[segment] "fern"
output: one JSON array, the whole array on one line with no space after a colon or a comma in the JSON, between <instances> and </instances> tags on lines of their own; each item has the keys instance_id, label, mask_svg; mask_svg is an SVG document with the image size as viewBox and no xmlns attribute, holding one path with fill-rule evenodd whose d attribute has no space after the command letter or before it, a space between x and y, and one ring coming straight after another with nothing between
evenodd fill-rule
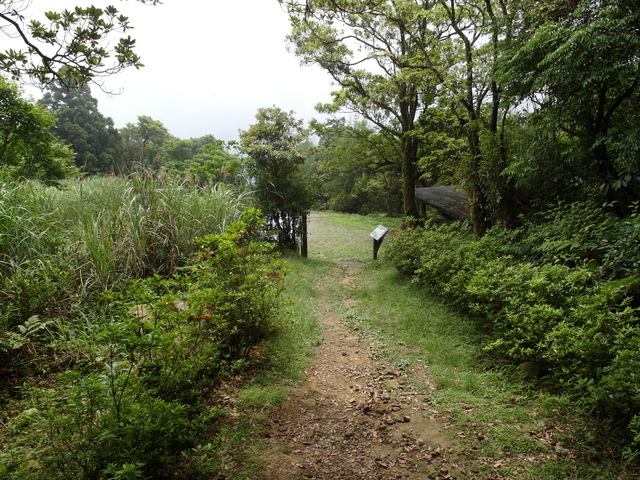
<instances>
[{"instance_id":1,"label":"fern","mask_svg":"<svg viewBox=\"0 0 640 480\"><path fill-rule=\"evenodd\" d=\"M37 315L32 315L23 325L18 325L17 332L6 332L0 339L0 351L8 352L14 350L20 349L33 341L38 333L47 328L48 325L51 324L51 320L43 320Z\"/></svg>"}]
</instances>

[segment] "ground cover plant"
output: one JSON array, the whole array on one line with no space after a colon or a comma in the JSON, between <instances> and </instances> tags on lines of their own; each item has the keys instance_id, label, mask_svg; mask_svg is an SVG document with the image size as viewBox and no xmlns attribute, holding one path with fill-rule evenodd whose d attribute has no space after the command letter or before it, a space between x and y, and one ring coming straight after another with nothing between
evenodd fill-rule
<instances>
[{"instance_id":1,"label":"ground cover plant","mask_svg":"<svg viewBox=\"0 0 640 480\"><path fill-rule=\"evenodd\" d=\"M400 271L410 275L475 319L478 326L490 338L484 348L492 357L518 366L548 391L563 394L624 437L623 457L629 460L637 459L640 436L637 428L640 408L637 374L640 363L639 351L637 255L638 247L638 223L636 211L621 219L596 204L584 203L559 206L511 231L495 229L475 242L464 225L431 226L413 230L397 231L387 252L388 257Z\"/></svg>"},{"instance_id":2,"label":"ground cover plant","mask_svg":"<svg viewBox=\"0 0 640 480\"><path fill-rule=\"evenodd\" d=\"M3 387L2 448L0 455L1 478L68 478L91 479L170 478L181 463L186 469L200 434L209 433L224 410L208 403L220 380L251 365L257 343L276 330L285 273L282 263L269 244L261 240L263 225L258 211L248 210L241 215L246 200L230 191L195 189L144 176L131 179L98 179L69 185L65 191L45 189L35 184L2 185L2 296L0 342Z\"/></svg>"}]
</instances>

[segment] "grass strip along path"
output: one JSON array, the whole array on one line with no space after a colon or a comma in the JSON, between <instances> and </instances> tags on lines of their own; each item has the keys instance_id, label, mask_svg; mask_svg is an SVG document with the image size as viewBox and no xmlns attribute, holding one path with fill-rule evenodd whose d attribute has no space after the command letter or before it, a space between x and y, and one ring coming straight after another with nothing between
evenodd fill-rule
<instances>
[{"instance_id":1,"label":"grass strip along path","mask_svg":"<svg viewBox=\"0 0 640 480\"><path fill-rule=\"evenodd\" d=\"M252 411L253 440L244 446L244 459L227 468L236 472L225 477L278 480L455 479L605 479L636 478L630 467L617 462L615 453L595 441L593 426L574 418L575 407L558 398L534 392L512 367L497 367L481 357L480 336L473 323L459 316L384 262L384 242L378 261L373 261L372 240L368 235L379 224L397 228L390 219L332 214L312 214L309 226L309 259L289 259L292 270L287 280L291 308L290 328L276 343L265 346L265 370L239 397L237 408Z\"/></svg>"}]
</instances>

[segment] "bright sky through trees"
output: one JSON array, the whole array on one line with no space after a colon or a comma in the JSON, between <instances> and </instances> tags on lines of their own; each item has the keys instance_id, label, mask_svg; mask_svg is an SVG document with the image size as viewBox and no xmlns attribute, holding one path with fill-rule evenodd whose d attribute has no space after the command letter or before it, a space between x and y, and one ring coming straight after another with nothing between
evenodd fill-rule
<instances>
[{"instance_id":1,"label":"bright sky through trees","mask_svg":"<svg viewBox=\"0 0 640 480\"><path fill-rule=\"evenodd\" d=\"M113 4L125 15L129 16L134 29L130 33L137 41L136 51L141 57L145 67L139 70L129 69L104 81L104 88L121 94L109 97L93 85L92 90L99 103L100 112L113 119L118 129L129 122L135 123L139 115L146 115L162 122L173 135L182 138L198 137L209 133L223 140L237 139L238 129L246 129L252 122L258 108L276 107L295 111L298 118L308 119L321 117L314 110L316 103L329 101L332 88L329 77L317 67L301 67L297 58L286 50L285 36L290 32L287 16L276 0L164 0L163 4L154 7L137 3L114 0L34 0L24 14L43 20L42 11L49 10L58 11L78 5L84 6ZM41 92L30 88L28 93L39 99Z\"/></svg>"}]
</instances>

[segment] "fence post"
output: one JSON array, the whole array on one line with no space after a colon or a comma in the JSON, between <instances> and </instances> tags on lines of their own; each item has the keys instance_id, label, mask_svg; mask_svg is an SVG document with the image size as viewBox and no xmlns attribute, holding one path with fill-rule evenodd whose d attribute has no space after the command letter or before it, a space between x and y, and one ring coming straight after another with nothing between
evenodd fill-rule
<instances>
[{"instance_id":1,"label":"fence post","mask_svg":"<svg viewBox=\"0 0 640 480\"><path fill-rule=\"evenodd\" d=\"M308 218L307 214L303 214L301 221L301 255L304 259L308 257L308 233L307 226Z\"/></svg>"}]
</instances>

